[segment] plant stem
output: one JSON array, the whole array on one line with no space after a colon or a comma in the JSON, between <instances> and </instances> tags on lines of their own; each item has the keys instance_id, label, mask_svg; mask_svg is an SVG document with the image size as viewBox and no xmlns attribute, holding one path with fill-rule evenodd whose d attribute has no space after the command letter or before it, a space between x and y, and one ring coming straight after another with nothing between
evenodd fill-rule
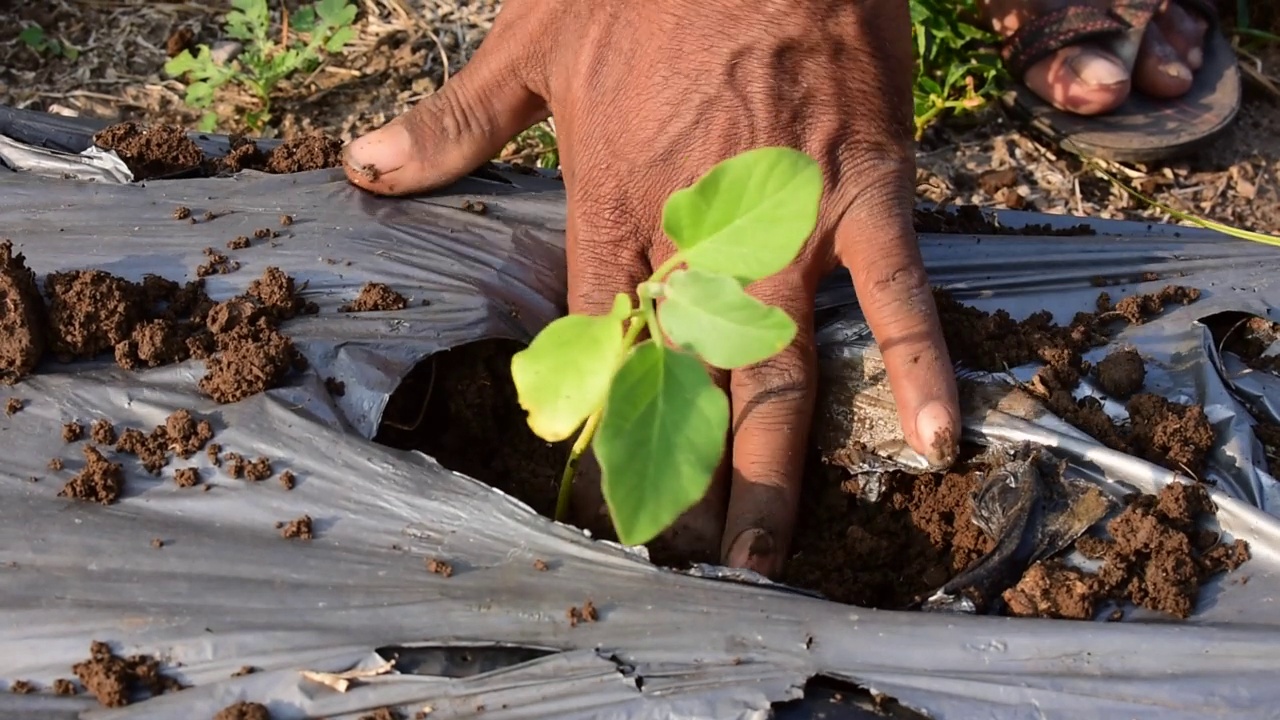
<instances>
[{"instance_id":1,"label":"plant stem","mask_svg":"<svg viewBox=\"0 0 1280 720\"><path fill-rule=\"evenodd\" d=\"M561 478L555 514L555 521L565 522L568 516L574 478L582 456L590 445L603 414L602 407L588 417L572 447ZM632 317L623 340L624 349L629 349L634 343L640 332L647 325L644 317Z\"/></svg>"}]
</instances>

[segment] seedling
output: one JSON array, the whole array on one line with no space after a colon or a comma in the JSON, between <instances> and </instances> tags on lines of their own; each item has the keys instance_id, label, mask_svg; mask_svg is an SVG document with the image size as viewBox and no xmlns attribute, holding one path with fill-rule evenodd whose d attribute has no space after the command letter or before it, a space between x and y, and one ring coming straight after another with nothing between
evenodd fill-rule
<instances>
[{"instance_id":1,"label":"seedling","mask_svg":"<svg viewBox=\"0 0 1280 720\"><path fill-rule=\"evenodd\" d=\"M31 24L24 28L18 36L21 41L38 54L60 55L68 60L74 61L79 57L80 51L75 47L54 37L49 36L39 24Z\"/></svg>"},{"instance_id":2,"label":"seedling","mask_svg":"<svg viewBox=\"0 0 1280 720\"><path fill-rule=\"evenodd\" d=\"M318 67L325 53L339 53L355 36L354 22L357 12L356 6L346 0L321 0L284 18L278 43L271 36L271 17L267 0L232 0L233 9L226 15L226 36L244 42L243 52L236 60L225 65L216 62L208 45L200 45L194 55L188 49L166 62L164 72L173 77L190 77L184 101L190 106L204 111L200 124L201 130L208 132L216 128L219 116L210 110L217 90L229 82L240 85L255 96L259 107L244 114L244 121L253 131L260 131L271 118L272 95L278 83L298 71L309 72ZM305 43L297 33L307 35Z\"/></svg>"},{"instance_id":3,"label":"seedling","mask_svg":"<svg viewBox=\"0 0 1280 720\"><path fill-rule=\"evenodd\" d=\"M798 330L794 320L781 309L764 304L746 293L747 285L782 271L796 258L816 226L823 181L819 164L802 152L772 146L750 151L718 164L693 185L671 194L663 208L663 229L678 251L635 289L636 302L626 293L618 293L611 312L602 316L572 314L550 323L512 361L512 375L531 430L550 443L565 440L578 432L562 477L556 515L562 521L567 514L573 480L582 454L592 446L601 467L603 494L620 541L640 545L653 539L706 494L722 456L729 423L729 400L710 378L705 365L731 370L762 362L788 347ZM642 329L650 336L637 344Z\"/></svg>"}]
</instances>

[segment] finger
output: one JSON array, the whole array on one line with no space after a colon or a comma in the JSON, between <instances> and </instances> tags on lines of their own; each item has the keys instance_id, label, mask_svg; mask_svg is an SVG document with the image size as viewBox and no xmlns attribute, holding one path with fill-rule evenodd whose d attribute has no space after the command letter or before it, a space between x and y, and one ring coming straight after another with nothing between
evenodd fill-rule
<instances>
[{"instance_id":1,"label":"finger","mask_svg":"<svg viewBox=\"0 0 1280 720\"><path fill-rule=\"evenodd\" d=\"M817 283L795 270L769 279L751 288L752 294L764 302L784 309L798 325L797 339L786 350L759 364L733 371L730 383L732 415L732 454L731 483L726 524L721 546L722 562L730 566L749 569L772 577L781 571L795 524L816 389L816 355L813 342L813 300Z\"/></svg>"},{"instance_id":2,"label":"finger","mask_svg":"<svg viewBox=\"0 0 1280 720\"><path fill-rule=\"evenodd\" d=\"M549 116L543 99L530 90L526 81L528 55L494 42L505 37L489 36L470 62L439 91L385 126L352 142L345 151L344 168L352 184L383 195L400 195L430 190L449 184L493 158L515 135Z\"/></svg>"},{"instance_id":3,"label":"finger","mask_svg":"<svg viewBox=\"0 0 1280 720\"><path fill-rule=\"evenodd\" d=\"M881 174L863 187L836 229L837 255L853 276L857 298L876 340L896 402L904 436L908 443L935 465L949 465L957 454L960 429L960 417L955 377L911 220L912 194L908 160L878 163Z\"/></svg>"},{"instance_id":4,"label":"finger","mask_svg":"<svg viewBox=\"0 0 1280 720\"><path fill-rule=\"evenodd\" d=\"M1165 39L1189 68L1194 71L1199 69L1203 63L1203 47L1208 25L1207 21L1197 13L1190 12L1176 2L1171 2L1165 11L1158 16L1155 20Z\"/></svg>"},{"instance_id":5,"label":"finger","mask_svg":"<svg viewBox=\"0 0 1280 720\"><path fill-rule=\"evenodd\" d=\"M1171 98L1183 95L1190 89L1193 81L1192 73L1179 54L1169 43L1156 23L1147 26L1137 60L1133 72L1133 84L1145 94L1159 98Z\"/></svg>"}]
</instances>

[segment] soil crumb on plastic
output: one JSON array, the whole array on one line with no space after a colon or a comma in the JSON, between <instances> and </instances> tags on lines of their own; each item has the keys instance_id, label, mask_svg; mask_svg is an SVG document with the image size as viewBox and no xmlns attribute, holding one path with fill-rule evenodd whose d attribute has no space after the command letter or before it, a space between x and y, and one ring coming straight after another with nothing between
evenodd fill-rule
<instances>
[{"instance_id":1,"label":"soil crumb on plastic","mask_svg":"<svg viewBox=\"0 0 1280 720\"><path fill-rule=\"evenodd\" d=\"M9 691L10 693L22 695L31 694L36 692L36 687L32 682L25 680L15 680L10 684Z\"/></svg>"},{"instance_id":2,"label":"soil crumb on plastic","mask_svg":"<svg viewBox=\"0 0 1280 720\"><path fill-rule=\"evenodd\" d=\"M64 461L60 458L56 457L50 459L47 466L51 471L58 472L64 469Z\"/></svg>"},{"instance_id":3,"label":"soil crumb on plastic","mask_svg":"<svg viewBox=\"0 0 1280 720\"><path fill-rule=\"evenodd\" d=\"M167 125L148 125L132 122L124 122L106 128L94 135L93 141L99 148L115 151L134 175L135 182L199 168L204 161L204 155L197 144L189 138L182 127Z\"/></svg>"},{"instance_id":4,"label":"soil crumb on plastic","mask_svg":"<svg viewBox=\"0 0 1280 720\"><path fill-rule=\"evenodd\" d=\"M63 425L61 433L63 441L67 443L73 443L83 439L85 431L84 426L77 422L70 422Z\"/></svg>"},{"instance_id":5,"label":"soil crumb on plastic","mask_svg":"<svg viewBox=\"0 0 1280 720\"><path fill-rule=\"evenodd\" d=\"M71 669L83 686L94 695L100 704L107 707L123 707L143 694L153 697L169 692L184 689L177 680L161 674L159 662L151 656L141 655L117 657L106 643L95 641L91 646L89 659L75 664Z\"/></svg>"},{"instance_id":6,"label":"soil crumb on plastic","mask_svg":"<svg viewBox=\"0 0 1280 720\"><path fill-rule=\"evenodd\" d=\"M325 379L325 385L328 392L334 397L344 397L346 390L346 383L333 377L329 377Z\"/></svg>"},{"instance_id":7,"label":"soil crumb on plastic","mask_svg":"<svg viewBox=\"0 0 1280 720\"><path fill-rule=\"evenodd\" d=\"M406 309L408 302L404 296L382 283L370 282L363 286L357 298L352 302L344 305L340 308L340 312L349 313L387 311L396 311Z\"/></svg>"},{"instance_id":8,"label":"soil crumb on plastic","mask_svg":"<svg viewBox=\"0 0 1280 720\"><path fill-rule=\"evenodd\" d=\"M96 444L110 446L115 444L118 440L116 431L114 425L108 419L97 419L91 425L90 438Z\"/></svg>"},{"instance_id":9,"label":"soil crumb on plastic","mask_svg":"<svg viewBox=\"0 0 1280 720\"><path fill-rule=\"evenodd\" d=\"M1051 565L1034 566L1017 586L1004 593L1010 612L1021 616L1090 619L1103 601L1126 602L1184 620L1194 613L1201 585L1212 576L1238 568L1251 557L1247 542L1240 540L1225 544L1217 534L1198 529L1197 520L1217 512L1203 485L1175 483L1164 488L1159 495L1134 495L1122 512L1106 524L1107 538L1088 536L1077 541L1076 548L1087 557L1103 562L1101 568L1093 574Z\"/></svg>"},{"instance_id":10,"label":"soil crumb on plastic","mask_svg":"<svg viewBox=\"0 0 1280 720\"><path fill-rule=\"evenodd\" d=\"M175 471L174 480L176 485L185 488L194 487L200 483L200 478L199 469L192 467L188 467L179 469Z\"/></svg>"},{"instance_id":11,"label":"soil crumb on plastic","mask_svg":"<svg viewBox=\"0 0 1280 720\"><path fill-rule=\"evenodd\" d=\"M433 558L426 560L426 569L431 573L447 578L452 577L454 571L453 567L449 562Z\"/></svg>"},{"instance_id":12,"label":"soil crumb on plastic","mask_svg":"<svg viewBox=\"0 0 1280 720\"><path fill-rule=\"evenodd\" d=\"M249 248L251 245L250 239L246 236L238 236L227 243L227 248L231 250L240 250Z\"/></svg>"},{"instance_id":13,"label":"soil crumb on plastic","mask_svg":"<svg viewBox=\"0 0 1280 720\"><path fill-rule=\"evenodd\" d=\"M290 226L293 224L294 220L293 216L286 214L282 214L279 219L279 224L282 226Z\"/></svg>"},{"instance_id":14,"label":"soil crumb on plastic","mask_svg":"<svg viewBox=\"0 0 1280 720\"><path fill-rule=\"evenodd\" d=\"M535 559L533 566L536 571L541 572L545 572L549 570L549 565L545 560L539 559Z\"/></svg>"},{"instance_id":15,"label":"soil crumb on plastic","mask_svg":"<svg viewBox=\"0 0 1280 720\"><path fill-rule=\"evenodd\" d=\"M291 539L310 540L314 538L312 518L308 515L304 515L296 519L283 524L279 522L278 526L281 530L282 538Z\"/></svg>"},{"instance_id":16,"label":"soil crumb on plastic","mask_svg":"<svg viewBox=\"0 0 1280 720\"><path fill-rule=\"evenodd\" d=\"M52 351L64 360L89 359L113 350L117 344L128 339L143 315L143 298L136 285L121 278L99 270L81 270L53 273L46 277L45 293L48 300Z\"/></svg>"},{"instance_id":17,"label":"soil crumb on plastic","mask_svg":"<svg viewBox=\"0 0 1280 720\"><path fill-rule=\"evenodd\" d=\"M293 490L296 485L296 476L292 471L286 470L280 475L279 480L282 486L286 490Z\"/></svg>"},{"instance_id":18,"label":"soil crumb on plastic","mask_svg":"<svg viewBox=\"0 0 1280 720\"><path fill-rule=\"evenodd\" d=\"M165 545L164 540L158 537L151 539L151 547L154 549L162 549Z\"/></svg>"},{"instance_id":19,"label":"soil crumb on plastic","mask_svg":"<svg viewBox=\"0 0 1280 720\"><path fill-rule=\"evenodd\" d=\"M183 206L179 206L174 209L173 215L174 219L181 220L188 220L192 215L190 208Z\"/></svg>"},{"instance_id":20,"label":"soil crumb on plastic","mask_svg":"<svg viewBox=\"0 0 1280 720\"><path fill-rule=\"evenodd\" d=\"M1121 425L1110 419L1098 398L1087 396L1078 400L1072 394L1083 376L1092 371L1082 354L1109 341L1115 323L1141 323L1159 314L1171 305L1192 303L1201 296L1197 289L1170 285L1157 292L1124 298L1113 307L1105 292L1099 299L1099 313L1078 313L1066 327L1055 323L1051 314L1044 310L1017 322L1004 310L988 313L962 304L943 291L935 294L951 358L971 369L996 372L1036 362L1044 364L1029 386L1051 411L1112 449L1135 455L1170 469L1200 477L1215 437L1201 407L1172 403L1149 393L1134 394L1128 401L1129 421Z\"/></svg>"},{"instance_id":21,"label":"soil crumb on plastic","mask_svg":"<svg viewBox=\"0 0 1280 720\"><path fill-rule=\"evenodd\" d=\"M220 710L214 715L213 720L272 720L270 712L266 706L255 702L241 701Z\"/></svg>"},{"instance_id":22,"label":"soil crumb on plastic","mask_svg":"<svg viewBox=\"0 0 1280 720\"><path fill-rule=\"evenodd\" d=\"M296 361L296 351L291 341L263 317L256 322L239 324L230 332L217 336L217 354L206 362L207 373L199 382L200 389L219 404L234 403L280 385Z\"/></svg>"},{"instance_id":23,"label":"soil crumb on plastic","mask_svg":"<svg viewBox=\"0 0 1280 720\"><path fill-rule=\"evenodd\" d=\"M11 241L0 241L0 384L14 384L35 370L45 352L47 343L46 309L39 292L34 273L25 265L25 258L21 253L15 254Z\"/></svg>"},{"instance_id":24,"label":"soil crumb on plastic","mask_svg":"<svg viewBox=\"0 0 1280 720\"><path fill-rule=\"evenodd\" d=\"M109 505L118 500L124 488L124 475L122 466L106 459L95 446L84 446L83 451L86 463L83 469L69 480L59 492L57 496Z\"/></svg>"},{"instance_id":25,"label":"soil crumb on plastic","mask_svg":"<svg viewBox=\"0 0 1280 720\"><path fill-rule=\"evenodd\" d=\"M1123 400L1128 398L1142 389L1145 379L1145 364L1140 354L1135 349L1123 349L1111 353L1097 363L1096 372L1099 386L1109 396Z\"/></svg>"},{"instance_id":26,"label":"soil crumb on plastic","mask_svg":"<svg viewBox=\"0 0 1280 720\"><path fill-rule=\"evenodd\" d=\"M55 680L52 687L55 694L59 696L73 696L79 694L80 691L75 682L65 678L60 678Z\"/></svg>"},{"instance_id":27,"label":"soil crumb on plastic","mask_svg":"<svg viewBox=\"0 0 1280 720\"><path fill-rule=\"evenodd\" d=\"M592 623L598 621L599 617L598 610L594 605L592 600L588 599L581 607L572 606L566 611L566 616L571 627L576 627L581 623Z\"/></svg>"},{"instance_id":28,"label":"soil crumb on plastic","mask_svg":"<svg viewBox=\"0 0 1280 720\"><path fill-rule=\"evenodd\" d=\"M391 707L385 707L377 709L370 713L360 716L359 720L403 720L404 715L396 709Z\"/></svg>"},{"instance_id":29,"label":"soil crumb on plastic","mask_svg":"<svg viewBox=\"0 0 1280 720\"><path fill-rule=\"evenodd\" d=\"M259 672L259 668L247 665L242 667L232 673L231 677L241 677L253 674Z\"/></svg>"},{"instance_id":30,"label":"soil crumb on plastic","mask_svg":"<svg viewBox=\"0 0 1280 720\"><path fill-rule=\"evenodd\" d=\"M18 398L10 398L6 401L5 408L6 417L7 416L11 417L21 411L24 407L24 402Z\"/></svg>"},{"instance_id":31,"label":"soil crumb on plastic","mask_svg":"<svg viewBox=\"0 0 1280 720\"><path fill-rule=\"evenodd\" d=\"M252 461L247 461L244 466L243 472L245 479L254 482L260 482L271 477L273 470L269 459L263 456L260 456Z\"/></svg>"}]
</instances>

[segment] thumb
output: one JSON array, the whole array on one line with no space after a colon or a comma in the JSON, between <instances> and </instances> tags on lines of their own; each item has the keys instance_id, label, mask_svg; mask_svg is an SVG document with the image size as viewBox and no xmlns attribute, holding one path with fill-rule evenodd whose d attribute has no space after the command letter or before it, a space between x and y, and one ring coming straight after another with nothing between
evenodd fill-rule
<instances>
[{"instance_id":1,"label":"thumb","mask_svg":"<svg viewBox=\"0 0 1280 720\"><path fill-rule=\"evenodd\" d=\"M521 69L522 54L500 45L487 48L483 45L472 60L440 90L382 128L354 140L344 152L344 169L350 181L359 187L382 195L402 195L434 189L451 183L493 158L512 137L549 116L545 101L530 90Z\"/></svg>"}]
</instances>

